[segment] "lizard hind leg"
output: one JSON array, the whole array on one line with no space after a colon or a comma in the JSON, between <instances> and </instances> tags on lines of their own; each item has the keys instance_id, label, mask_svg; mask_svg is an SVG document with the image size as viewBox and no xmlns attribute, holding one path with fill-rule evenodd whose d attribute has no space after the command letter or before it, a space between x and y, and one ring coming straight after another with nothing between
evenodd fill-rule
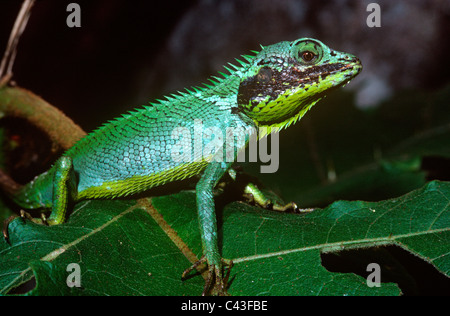
<instances>
[{"instance_id":1,"label":"lizard hind leg","mask_svg":"<svg viewBox=\"0 0 450 316\"><path fill-rule=\"evenodd\" d=\"M63 156L57 160L54 166L53 165L54 171L51 181L52 202L51 205L51 214L48 219L43 212L40 218L33 218L30 214L23 210L20 211L20 217L23 221L29 220L36 224L55 225L63 223L66 215L68 206L70 201L73 200L76 195L76 180L75 173L73 169L72 160L70 157ZM9 243L9 225L18 215L13 215L4 221L2 231L4 239ZM40 182L45 188L46 181Z\"/></svg>"},{"instance_id":2,"label":"lizard hind leg","mask_svg":"<svg viewBox=\"0 0 450 316\"><path fill-rule=\"evenodd\" d=\"M47 220L48 225L56 225L64 223L69 203L73 201L76 196L76 178L71 157L63 156L58 159L54 166L55 170L53 178L53 186L52 190L53 194L52 201L52 209L50 217Z\"/></svg>"}]
</instances>

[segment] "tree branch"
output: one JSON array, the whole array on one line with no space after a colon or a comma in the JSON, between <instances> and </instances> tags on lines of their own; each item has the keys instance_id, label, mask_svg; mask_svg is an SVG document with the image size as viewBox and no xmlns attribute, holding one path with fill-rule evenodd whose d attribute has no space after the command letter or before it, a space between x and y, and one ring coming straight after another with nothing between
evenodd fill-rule
<instances>
[{"instance_id":1,"label":"tree branch","mask_svg":"<svg viewBox=\"0 0 450 316\"><path fill-rule=\"evenodd\" d=\"M31 9L35 1L36 0L24 0L21 9L18 14L15 23L11 32L9 40L6 48L5 53L0 64L0 87L1 87L8 83L12 77L13 73L12 70L15 58L17 51L17 47L20 37L25 29L31 12Z\"/></svg>"},{"instance_id":2,"label":"tree branch","mask_svg":"<svg viewBox=\"0 0 450 316\"><path fill-rule=\"evenodd\" d=\"M59 148L66 149L70 148L73 144L86 134L83 130L61 111L30 91L19 87L5 87L0 89L0 116L7 116L17 117L25 119L48 134L51 141L53 150L58 150Z\"/></svg>"}]
</instances>

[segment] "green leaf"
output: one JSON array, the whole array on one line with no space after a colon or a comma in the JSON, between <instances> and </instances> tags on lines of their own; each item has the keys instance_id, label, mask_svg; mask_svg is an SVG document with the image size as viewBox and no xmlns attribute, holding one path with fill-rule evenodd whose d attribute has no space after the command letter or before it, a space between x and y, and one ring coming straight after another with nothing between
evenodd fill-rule
<instances>
[{"instance_id":1,"label":"green leaf","mask_svg":"<svg viewBox=\"0 0 450 316\"><path fill-rule=\"evenodd\" d=\"M369 287L365 278L351 273L330 272L321 265L321 254L349 249L373 247L383 245L397 245L428 262L446 276L450 274L450 217L449 213L450 183L436 181L399 198L379 202L339 201L306 215L279 213L261 209L239 202L233 202L218 210L220 235L223 257L234 260L229 293L233 295L398 295L402 291L393 283L382 283L380 287ZM66 224L48 227L16 219L10 225L10 244L0 241L0 294L25 293L31 295L200 295L204 282L200 274L181 281L181 274L201 252L194 193L187 191L172 195L139 200L89 201L78 204ZM81 288L67 287L66 280L70 273L66 271L69 263L79 263L81 274Z\"/></svg>"},{"instance_id":2,"label":"green leaf","mask_svg":"<svg viewBox=\"0 0 450 316\"><path fill-rule=\"evenodd\" d=\"M199 279L182 282L181 273L190 263L147 212L135 201L118 201L90 201L77 205L68 222L62 225L49 227L34 224L28 221L24 224L19 218L10 224L10 246L2 241L0 253L1 263L0 293L5 294L19 285L36 278L36 287L28 294L35 295L168 295L186 295L202 292L203 281ZM69 263L78 263L81 271L81 288L70 288L65 284L69 274L66 270Z\"/></svg>"}]
</instances>

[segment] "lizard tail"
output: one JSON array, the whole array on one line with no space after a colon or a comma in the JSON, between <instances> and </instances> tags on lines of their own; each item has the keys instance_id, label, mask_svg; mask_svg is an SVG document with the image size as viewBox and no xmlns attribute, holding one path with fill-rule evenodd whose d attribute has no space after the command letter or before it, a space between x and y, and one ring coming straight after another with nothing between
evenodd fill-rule
<instances>
[{"instance_id":1,"label":"lizard tail","mask_svg":"<svg viewBox=\"0 0 450 316\"><path fill-rule=\"evenodd\" d=\"M17 184L5 171L0 168L0 188L18 205L26 209L31 209L51 207L52 203L52 187L51 182L53 176L47 177L41 175L37 177L32 181L25 185Z\"/></svg>"}]
</instances>

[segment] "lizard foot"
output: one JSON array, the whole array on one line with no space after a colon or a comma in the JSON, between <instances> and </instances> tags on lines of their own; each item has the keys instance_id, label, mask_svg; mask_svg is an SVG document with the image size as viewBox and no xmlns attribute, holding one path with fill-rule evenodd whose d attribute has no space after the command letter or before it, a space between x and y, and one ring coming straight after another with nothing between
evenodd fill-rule
<instances>
[{"instance_id":1,"label":"lizard foot","mask_svg":"<svg viewBox=\"0 0 450 316\"><path fill-rule=\"evenodd\" d=\"M283 205L278 203L274 203L271 208L273 210L283 212L289 211L293 211L295 213L302 214L309 213L315 210L313 209L315 208L308 208L302 209L298 207L296 203L292 202L289 203L285 205Z\"/></svg>"},{"instance_id":2,"label":"lizard foot","mask_svg":"<svg viewBox=\"0 0 450 316\"><path fill-rule=\"evenodd\" d=\"M231 269L233 265L232 260L221 259L220 265L208 264L208 273L203 291L202 296L208 295L217 296L224 296L228 295L227 291L229 278ZM200 260L196 261L193 265L184 271L182 275L182 279L185 279L188 274L202 264L207 263L207 260L205 256L201 256ZM225 276L223 274L223 266L227 266L228 270Z\"/></svg>"},{"instance_id":3,"label":"lizard foot","mask_svg":"<svg viewBox=\"0 0 450 316\"><path fill-rule=\"evenodd\" d=\"M296 213L302 214L311 212L315 209L311 208L302 209L298 207L296 203L292 202L285 204L280 204L275 197L275 201L274 201L266 196L256 185L249 183L245 189L245 193L243 194L246 198L249 203L253 203L263 208L281 212L286 212L290 211Z\"/></svg>"},{"instance_id":4,"label":"lizard foot","mask_svg":"<svg viewBox=\"0 0 450 316\"><path fill-rule=\"evenodd\" d=\"M8 244L10 244L9 237L9 225L15 218L20 217L25 223L25 220L29 220L35 223L40 224L48 225L47 220L45 214L41 213L41 218L34 218L27 212L23 210L20 211L20 216L16 215L13 215L6 219L3 224L3 228L2 230L3 236L5 240Z\"/></svg>"}]
</instances>

